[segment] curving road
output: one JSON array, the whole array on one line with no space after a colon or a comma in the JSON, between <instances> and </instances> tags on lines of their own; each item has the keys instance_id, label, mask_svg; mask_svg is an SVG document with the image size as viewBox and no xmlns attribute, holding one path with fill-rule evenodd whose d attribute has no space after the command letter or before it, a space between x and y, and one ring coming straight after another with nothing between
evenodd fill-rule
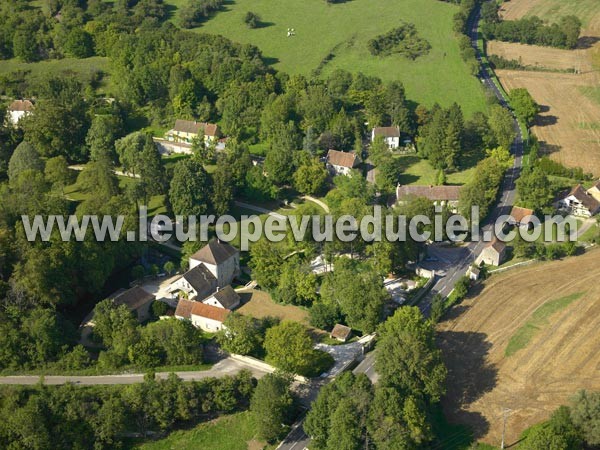
<instances>
[{"instance_id":1,"label":"curving road","mask_svg":"<svg viewBox=\"0 0 600 450\"><path fill-rule=\"evenodd\" d=\"M480 71L478 76L485 88L492 92L502 106L510 110L513 117L513 124L516 134L511 150L514 157L514 164L506 173L499 194L499 200L482 225L480 240L476 242L472 242L460 248L455 249L452 255L446 255L447 265L444 269L445 275L437 280L429 293L420 304L420 308L425 314L429 313L433 296L439 294L445 297L449 295L458 279L463 276L474 259L491 239L493 226L498 217L509 214L516 198L516 181L520 175L523 161L524 139L517 120L512 112L504 95L498 88L490 76L491 69L484 65L481 54L477 46L480 12L479 7L470 20L469 33L471 44L475 50L477 59L480 64ZM436 246L431 246L432 254L436 255Z\"/></svg>"},{"instance_id":2,"label":"curving road","mask_svg":"<svg viewBox=\"0 0 600 450\"><path fill-rule=\"evenodd\" d=\"M465 275L468 268L492 236L491 231L496 219L502 215L509 214L514 202L516 194L516 181L520 174L522 166L524 149L522 132L513 113L513 125L517 134L511 149L514 159L513 167L507 170L499 195L499 201L490 213L482 227L481 234L485 239L470 243L461 247L454 248L439 258L446 262L445 274L437 280L428 295L424 297L419 306L424 314L428 315L431 305L431 300L436 293L445 297L450 294L459 278ZM491 79L487 67L483 66L482 56L477 48L478 30L480 15L479 8L470 19L469 36L481 68L479 78L484 86L494 94L502 106L510 110L507 100ZM276 449L281 450L303 450L308 448L310 439L302 429L302 419L293 426L291 431ZM373 351L354 369L354 373L365 373L374 383L377 379L377 375L374 370L375 351Z\"/></svg>"}]
</instances>

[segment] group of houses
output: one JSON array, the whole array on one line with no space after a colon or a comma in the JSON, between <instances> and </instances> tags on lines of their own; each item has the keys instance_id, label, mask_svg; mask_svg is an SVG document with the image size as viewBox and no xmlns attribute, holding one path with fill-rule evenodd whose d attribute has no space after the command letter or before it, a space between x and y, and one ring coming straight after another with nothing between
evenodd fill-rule
<instances>
[{"instance_id":1,"label":"group of houses","mask_svg":"<svg viewBox=\"0 0 600 450\"><path fill-rule=\"evenodd\" d=\"M228 243L212 240L189 258L189 270L171 284L168 290L177 303L175 317L182 320L190 320L194 326L209 332L215 332L223 329L223 323L231 312L240 305L240 297L231 286L232 281L240 274L240 258L239 251Z\"/></svg>"},{"instance_id":2,"label":"group of houses","mask_svg":"<svg viewBox=\"0 0 600 450\"><path fill-rule=\"evenodd\" d=\"M121 289L109 297L117 305L124 305L135 315L139 322L144 322L151 317L150 307L153 301L158 300L163 301L176 308L174 315L177 319L188 320L196 327L209 332L215 332L223 329L223 323L229 314L240 305L240 297L230 284L240 273L239 251L228 243L212 240L189 258L189 270L180 276L174 279L166 289L167 297L158 298L137 285L127 290ZM84 327L93 322L93 316L84 320Z\"/></svg>"},{"instance_id":3,"label":"group of houses","mask_svg":"<svg viewBox=\"0 0 600 450\"><path fill-rule=\"evenodd\" d=\"M331 149L327 153L325 161L327 169L334 176L339 175L350 176L353 169L357 168L360 164L360 157L353 152L347 152ZM396 150L401 147L401 133L398 127L392 126L388 127L376 127L371 130L371 142L375 142L378 139L382 139L383 141L390 150ZM405 139L402 144L406 146L412 145L410 139Z\"/></svg>"}]
</instances>

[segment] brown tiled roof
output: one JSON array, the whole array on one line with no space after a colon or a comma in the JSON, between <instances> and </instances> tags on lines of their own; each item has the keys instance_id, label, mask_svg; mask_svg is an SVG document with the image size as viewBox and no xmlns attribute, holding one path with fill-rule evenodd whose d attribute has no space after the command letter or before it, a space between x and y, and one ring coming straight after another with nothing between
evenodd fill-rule
<instances>
[{"instance_id":1,"label":"brown tiled roof","mask_svg":"<svg viewBox=\"0 0 600 450\"><path fill-rule=\"evenodd\" d=\"M227 243L221 242L217 240L212 240L207 244L191 256L190 259L215 265L220 264L239 252L235 247L234 247Z\"/></svg>"},{"instance_id":2,"label":"brown tiled roof","mask_svg":"<svg viewBox=\"0 0 600 450\"><path fill-rule=\"evenodd\" d=\"M462 186L415 186L399 185L396 190L396 195L397 201L408 196L424 197L432 201L455 201L459 200L461 189L462 191Z\"/></svg>"},{"instance_id":3,"label":"brown tiled roof","mask_svg":"<svg viewBox=\"0 0 600 450\"><path fill-rule=\"evenodd\" d=\"M181 298L178 302L175 312L175 316L190 319L191 313L193 307L196 302Z\"/></svg>"},{"instance_id":4,"label":"brown tiled roof","mask_svg":"<svg viewBox=\"0 0 600 450\"><path fill-rule=\"evenodd\" d=\"M177 119L175 122L174 130L179 132L193 134L200 134L201 130L205 135L212 136L217 136L218 132L218 125L210 123L192 121Z\"/></svg>"},{"instance_id":5,"label":"brown tiled roof","mask_svg":"<svg viewBox=\"0 0 600 450\"><path fill-rule=\"evenodd\" d=\"M490 248L494 249L497 253L501 253L506 248L506 244L496 238L494 238L494 240L489 243L488 248Z\"/></svg>"},{"instance_id":6,"label":"brown tiled roof","mask_svg":"<svg viewBox=\"0 0 600 450\"><path fill-rule=\"evenodd\" d=\"M593 213L597 211L600 207L600 203L592 195L587 193L580 184L576 185L569 193L567 197L572 195L586 208Z\"/></svg>"},{"instance_id":7,"label":"brown tiled roof","mask_svg":"<svg viewBox=\"0 0 600 450\"><path fill-rule=\"evenodd\" d=\"M225 321L230 312L228 309L221 308L209 305L199 302L192 302L194 303L192 307L191 314L192 315L198 316L214 320L221 322L221 323Z\"/></svg>"},{"instance_id":8,"label":"brown tiled roof","mask_svg":"<svg viewBox=\"0 0 600 450\"><path fill-rule=\"evenodd\" d=\"M218 135L218 124L204 123L203 126L204 130L204 134L208 136L214 137Z\"/></svg>"},{"instance_id":9,"label":"brown tiled roof","mask_svg":"<svg viewBox=\"0 0 600 450\"><path fill-rule=\"evenodd\" d=\"M345 152L329 149L327 156L327 162L332 165L350 168L354 168L358 162L357 156L351 152Z\"/></svg>"},{"instance_id":10,"label":"brown tiled roof","mask_svg":"<svg viewBox=\"0 0 600 450\"><path fill-rule=\"evenodd\" d=\"M514 221L521 224L526 224L531 222L531 218L524 220L528 216L533 216L535 212L531 209L514 206L513 207L510 214Z\"/></svg>"},{"instance_id":11,"label":"brown tiled roof","mask_svg":"<svg viewBox=\"0 0 600 450\"><path fill-rule=\"evenodd\" d=\"M351 328L341 324L336 324L330 334L331 337L334 338L344 340L348 339L352 331Z\"/></svg>"},{"instance_id":12,"label":"brown tiled roof","mask_svg":"<svg viewBox=\"0 0 600 450\"><path fill-rule=\"evenodd\" d=\"M375 127L373 130L374 135L377 136L381 136L385 138L392 137L400 137L400 132L398 127Z\"/></svg>"},{"instance_id":13,"label":"brown tiled roof","mask_svg":"<svg viewBox=\"0 0 600 450\"><path fill-rule=\"evenodd\" d=\"M240 298L239 296L232 287L229 285L206 297L205 300L213 296L224 308L229 309L234 309L235 305L239 304Z\"/></svg>"},{"instance_id":14,"label":"brown tiled roof","mask_svg":"<svg viewBox=\"0 0 600 450\"><path fill-rule=\"evenodd\" d=\"M34 107L33 103L31 101L27 100L14 100L10 105L8 109L10 111L33 111Z\"/></svg>"},{"instance_id":15,"label":"brown tiled roof","mask_svg":"<svg viewBox=\"0 0 600 450\"><path fill-rule=\"evenodd\" d=\"M198 122L179 119L178 118L175 122L174 130L179 132L193 134L199 134L202 127L202 124Z\"/></svg>"},{"instance_id":16,"label":"brown tiled roof","mask_svg":"<svg viewBox=\"0 0 600 450\"><path fill-rule=\"evenodd\" d=\"M217 286L217 278L202 264L200 264L195 267L184 274L183 277L192 287L196 291L198 296L202 298L215 291Z\"/></svg>"},{"instance_id":17,"label":"brown tiled roof","mask_svg":"<svg viewBox=\"0 0 600 450\"><path fill-rule=\"evenodd\" d=\"M154 296L138 286L136 286L118 295L114 298L114 304L119 305L125 304L132 312L136 310L150 301L154 299Z\"/></svg>"}]
</instances>

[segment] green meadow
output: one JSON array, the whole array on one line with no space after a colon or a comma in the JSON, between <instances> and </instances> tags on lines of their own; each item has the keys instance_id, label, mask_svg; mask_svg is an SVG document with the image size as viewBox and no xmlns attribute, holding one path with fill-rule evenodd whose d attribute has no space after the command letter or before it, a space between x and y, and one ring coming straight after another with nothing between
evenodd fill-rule
<instances>
[{"instance_id":1,"label":"green meadow","mask_svg":"<svg viewBox=\"0 0 600 450\"><path fill-rule=\"evenodd\" d=\"M223 35L237 42L253 44L262 50L263 55L276 69L292 74L311 75L316 69L323 77L339 68L354 72L361 72L388 80L402 80L410 100L430 106L436 102L446 106L455 101L462 106L467 116L486 108L485 96L479 81L469 74L467 67L460 57L458 44L452 28L452 17L459 10L456 5L436 0L354 0L330 5L324 0L237 0L226 2L225 6L195 31ZM413 61L398 55L382 57L371 55L367 49L367 41L396 27L403 22L415 23L420 36L428 41L432 48L428 54ZM262 22L258 28L249 29L242 20L248 11L258 13ZM186 3L181 0L167 0L173 7L173 21L177 16L177 7ZM296 36L287 37L287 28L295 28Z\"/></svg>"}]
</instances>

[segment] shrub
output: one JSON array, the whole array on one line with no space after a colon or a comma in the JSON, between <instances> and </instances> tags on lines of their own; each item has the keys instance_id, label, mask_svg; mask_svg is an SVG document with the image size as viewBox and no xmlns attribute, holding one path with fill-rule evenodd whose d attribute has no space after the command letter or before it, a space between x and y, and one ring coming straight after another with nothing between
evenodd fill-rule
<instances>
[{"instance_id":1,"label":"shrub","mask_svg":"<svg viewBox=\"0 0 600 450\"><path fill-rule=\"evenodd\" d=\"M260 24L260 16L254 12L248 11L245 16L244 19L244 23L250 28L257 28Z\"/></svg>"},{"instance_id":2,"label":"shrub","mask_svg":"<svg viewBox=\"0 0 600 450\"><path fill-rule=\"evenodd\" d=\"M151 306L151 308L153 316L157 318L166 314L169 309L169 306L165 303L161 301L154 301Z\"/></svg>"},{"instance_id":3,"label":"shrub","mask_svg":"<svg viewBox=\"0 0 600 450\"><path fill-rule=\"evenodd\" d=\"M426 41L418 36L415 26L411 23L406 23L384 34L378 36L368 42L368 48L371 54L376 55L387 56L396 53L413 60L420 56L427 54L432 46Z\"/></svg>"}]
</instances>

